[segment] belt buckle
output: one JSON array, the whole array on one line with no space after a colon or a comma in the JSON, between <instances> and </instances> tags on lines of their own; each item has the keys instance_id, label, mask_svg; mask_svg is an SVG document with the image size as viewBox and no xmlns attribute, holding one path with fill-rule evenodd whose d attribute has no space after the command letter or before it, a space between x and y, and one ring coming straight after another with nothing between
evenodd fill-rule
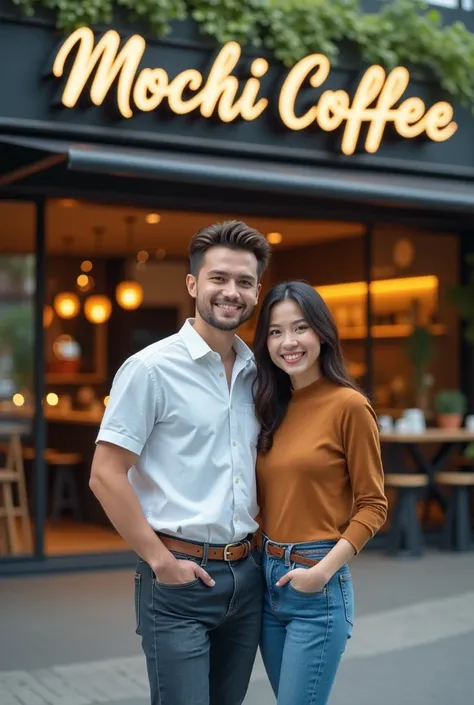
<instances>
[{"instance_id":1,"label":"belt buckle","mask_svg":"<svg viewBox=\"0 0 474 705\"><path fill-rule=\"evenodd\" d=\"M240 542L229 543L224 547L223 556L224 561L229 562L233 559L229 556L229 551L234 547L236 547L242 545L242 542L238 541Z\"/></svg>"}]
</instances>

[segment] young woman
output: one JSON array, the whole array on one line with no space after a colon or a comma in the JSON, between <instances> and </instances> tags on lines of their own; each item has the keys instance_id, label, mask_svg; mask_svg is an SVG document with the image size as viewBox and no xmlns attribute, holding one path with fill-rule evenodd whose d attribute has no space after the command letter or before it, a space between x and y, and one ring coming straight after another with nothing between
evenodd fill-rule
<instances>
[{"instance_id":1,"label":"young woman","mask_svg":"<svg viewBox=\"0 0 474 705\"><path fill-rule=\"evenodd\" d=\"M256 414L261 424L257 470L261 526L263 533L263 566L266 584L261 641L261 651L268 676L279 705L326 705L347 640L351 636L354 614L352 581L347 561L356 555L386 520L386 506L377 422L373 410L345 371L337 329L325 302L309 284L301 282L281 283L270 291L264 301L257 326L254 349L258 372L255 389Z\"/></svg>"}]
</instances>

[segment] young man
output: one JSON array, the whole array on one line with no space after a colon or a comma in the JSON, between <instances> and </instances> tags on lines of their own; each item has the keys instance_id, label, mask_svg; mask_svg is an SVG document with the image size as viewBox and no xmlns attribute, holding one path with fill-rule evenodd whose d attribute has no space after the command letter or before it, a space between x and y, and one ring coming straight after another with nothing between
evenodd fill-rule
<instances>
[{"instance_id":1,"label":"young man","mask_svg":"<svg viewBox=\"0 0 474 705\"><path fill-rule=\"evenodd\" d=\"M261 276L269 260L269 246L264 236L241 222L231 221L205 227L192 237L187 288L196 303L195 319L186 322L179 333L150 346L128 359L117 373L97 441L89 485L118 531L139 556L135 581L136 627L146 656L152 705L240 705L245 697L259 639L262 577L255 537L257 512L255 475L256 443L259 430L254 414L252 392L255 370L252 352L233 332L252 315L257 303Z\"/></svg>"}]
</instances>

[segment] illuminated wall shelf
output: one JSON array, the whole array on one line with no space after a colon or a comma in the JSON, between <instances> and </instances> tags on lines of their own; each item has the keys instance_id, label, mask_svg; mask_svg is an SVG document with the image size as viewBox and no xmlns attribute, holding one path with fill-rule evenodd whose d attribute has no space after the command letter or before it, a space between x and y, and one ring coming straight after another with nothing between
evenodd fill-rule
<instances>
[{"instance_id":1,"label":"illuminated wall shelf","mask_svg":"<svg viewBox=\"0 0 474 705\"><path fill-rule=\"evenodd\" d=\"M413 326L409 324L389 324L385 325L376 325L372 327L372 337L375 339L399 339L406 338L413 332ZM360 327L353 326L346 328L339 328L340 340L364 340L367 335L367 331L365 327ZM427 327L434 336L441 336L446 334L447 330L446 326L442 324L434 324ZM238 334L245 343L250 346L252 345L255 332L253 328L252 330L239 331Z\"/></svg>"},{"instance_id":2,"label":"illuminated wall shelf","mask_svg":"<svg viewBox=\"0 0 474 705\"><path fill-rule=\"evenodd\" d=\"M393 324L389 325L376 325L372 327L372 337L377 339L406 338L413 332L413 326L409 324ZM367 335L367 329L364 327L351 327L349 328L340 328L339 332L341 340L358 340L365 339ZM446 334L446 327L442 324L435 324L428 327L430 331L433 335L440 336Z\"/></svg>"},{"instance_id":3,"label":"illuminated wall shelf","mask_svg":"<svg viewBox=\"0 0 474 705\"><path fill-rule=\"evenodd\" d=\"M373 318L372 335L373 339L402 339L410 336L413 330L412 322L417 321L423 326L427 326L434 335L442 335L446 332L445 325L429 323L438 317L438 295L439 283L437 277L433 275L381 280L375 280L370 283L370 289L372 300L372 312ZM366 314L367 298L369 287L367 282L361 281L315 287L327 304L333 316L340 333L341 340L355 340L367 338Z\"/></svg>"}]
</instances>

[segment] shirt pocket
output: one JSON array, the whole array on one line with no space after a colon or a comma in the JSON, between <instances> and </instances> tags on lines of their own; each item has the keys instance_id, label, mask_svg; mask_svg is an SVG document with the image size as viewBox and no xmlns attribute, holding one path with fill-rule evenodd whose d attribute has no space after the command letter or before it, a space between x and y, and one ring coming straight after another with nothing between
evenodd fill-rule
<instances>
[{"instance_id":1,"label":"shirt pocket","mask_svg":"<svg viewBox=\"0 0 474 705\"><path fill-rule=\"evenodd\" d=\"M245 438L246 442L250 444L251 447L256 447L260 430L260 425L257 420L255 414L255 404L246 403L244 406L244 424Z\"/></svg>"}]
</instances>

